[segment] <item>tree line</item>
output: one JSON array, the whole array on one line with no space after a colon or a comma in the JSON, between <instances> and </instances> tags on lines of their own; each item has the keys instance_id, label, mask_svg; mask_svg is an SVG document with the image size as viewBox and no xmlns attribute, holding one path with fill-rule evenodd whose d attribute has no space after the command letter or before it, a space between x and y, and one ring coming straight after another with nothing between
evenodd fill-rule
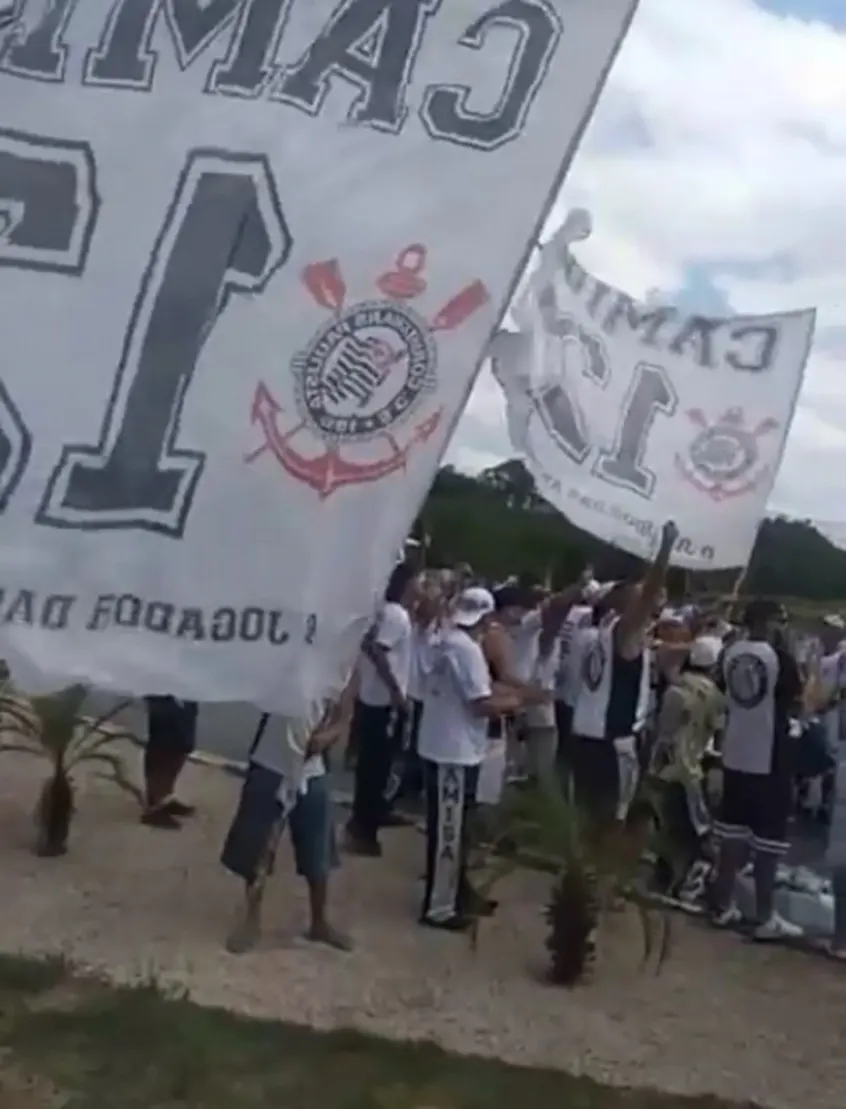
<instances>
[{"instance_id":1,"label":"tree line","mask_svg":"<svg viewBox=\"0 0 846 1109\"><path fill-rule=\"evenodd\" d=\"M525 572L558 585L574 580L587 561L593 564L601 580L617 579L637 571L639 559L612 547L574 526L539 495L531 475L521 461L513 458L472 477L446 465L438 473L415 526L415 535L429 537L428 563L434 566L468 562L476 572L497 580L516 572ZM846 598L846 555L808 522L779 517L764 520L744 581L744 592L821 602ZM705 591L731 591L738 571L696 575L695 588ZM685 575L677 573L671 585L682 588Z\"/></svg>"}]
</instances>

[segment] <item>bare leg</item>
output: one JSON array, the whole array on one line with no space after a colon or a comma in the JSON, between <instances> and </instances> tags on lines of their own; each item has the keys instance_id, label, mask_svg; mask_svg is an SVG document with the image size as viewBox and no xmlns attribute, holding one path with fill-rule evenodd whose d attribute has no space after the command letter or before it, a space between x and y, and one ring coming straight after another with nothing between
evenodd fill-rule
<instances>
[{"instance_id":1,"label":"bare leg","mask_svg":"<svg viewBox=\"0 0 846 1109\"><path fill-rule=\"evenodd\" d=\"M551 788L557 786L556 761L557 733L553 727L535 727L528 730L524 742L525 750L526 768L529 779L536 784Z\"/></svg>"},{"instance_id":2,"label":"bare leg","mask_svg":"<svg viewBox=\"0 0 846 1109\"><path fill-rule=\"evenodd\" d=\"M166 769L167 755L160 747L149 745L144 748L143 765L146 807L148 811L156 809L169 794L169 774Z\"/></svg>"},{"instance_id":3,"label":"bare leg","mask_svg":"<svg viewBox=\"0 0 846 1109\"><path fill-rule=\"evenodd\" d=\"M178 812L171 809L168 804L171 799L176 782L187 760L187 755L180 750L174 751L158 746L147 746L144 755L144 770L146 805L142 818L143 822L158 827L176 829L180 827L178 815L190 815L192 810L187 806L179 806Z\"/></svg>"},{"instance_id":4,"label":"bare leg","mask_svg":"<svg viewBox=\"0 0 846 1109\"><path fill-rule=\"evenodd\" d=\"M172 798L178 780L189 758L188 754L181 751L154 750L149 761L145 758L145 776L148 808L155 808Z\"/></svg>"},{"instance_id":5,"label":"bare leg","mask_svg":"<svg viewBox=\"0 0 846 1109\"><path fill-rule=\"evenodd\" d=\"M327 918L328 882L326 878L308 880L307 885L308 889L310 913L310 924L306 937L311 941L324 944L337 950L346 952L351 951L353 946L350 937L336 929L329 922Z\"/></svg>"},{"instance_id":6,"label":"bare leg","mask_svg":"<svg viewBox=\"0 0 846 1109\"><path fill-rule=\"evenodd\" d=\"M239 904L226 941L226 949L232 954L243 954L253 949L258 942L261 932L261 911L267 879L272 871L274 861L285 826L285 818L281 817L274 823L264 852L253 881L245 884L243 901Z\"/></svg>"},{"instance_id":7,"label":"bare leg","mask_svg":"<svg viewBox=\"0 0 846 1109\"><path fill-rule=\"evenodd\" d=\"M144 758L144 771L146 795L146 808L142 818L145 823L162 828L179 828L179 818L192 815L193 808L178 801L173 796L177 781L193 748L196 728L196 706L186 705L179 706L175 701L151 699L148 703L148 742Z\"/></svg>"},{"instance_id":8,"label":"bare leg","mask_svg":"<svg viewBox=\"0 0 846 1109\"><path fill-rule=\"evenodd\" d=\"M243 900L238 906L226 940L226 950L233 954L245 954L254 948L258 942L261 932L261 909L264 887L255 883L245 883Z\"/></svg>"}]
</instances>

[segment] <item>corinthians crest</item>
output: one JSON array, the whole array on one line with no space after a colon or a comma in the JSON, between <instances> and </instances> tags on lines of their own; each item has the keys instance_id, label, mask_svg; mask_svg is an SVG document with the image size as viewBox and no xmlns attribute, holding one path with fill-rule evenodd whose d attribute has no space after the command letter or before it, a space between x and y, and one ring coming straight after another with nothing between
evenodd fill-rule
<instances>
[{"instance_id":1,"label":"corinthians crest","mask_svg":"<svg viewBox=\"0 0 846 1109\"><path fill-rule=\"evenodd\" d=\"M686 456L677 453L675 459L677 469L684 479L715 502L720 502L752 492L771 472L771 465L759 466L760 455L759 440L779 427L779 422L769 417L747 428L743 410L736 407L727 410L712 424L700 409L688 410L687 416L698 430L689 447Z\"/></svg>"},{"instance_id":2,"label":"corinthians crest","mask_svg":"<svg viewBox=\"0 0 846 1109\"><path fill-rule=\"evenodd\" d=\"M325 323L291 362L295 396L290 414L262 381L256 386L251 421L260 428L265 442L245 460L251 462L269 449L288 473L326 497L342 487L378 481L405 467L415 446L427 442L440 426L444 410L436 404L438 354L435 334L456 329L485 304L490 294L480 280L469 283L429 318L410 305L427 292L427 249L420 243L402 249L393 266L377 278L374 298L349 304L346 282L337 259L310 264L302 272L302 282L315 303L330 313Z\"/></svg>"}]
</instances>

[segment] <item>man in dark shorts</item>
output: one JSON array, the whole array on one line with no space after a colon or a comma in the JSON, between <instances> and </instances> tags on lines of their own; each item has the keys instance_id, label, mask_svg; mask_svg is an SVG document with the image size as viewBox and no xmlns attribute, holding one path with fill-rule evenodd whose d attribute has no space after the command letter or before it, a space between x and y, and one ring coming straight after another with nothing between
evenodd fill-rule
<instances>
[{"instance_id":1,"label":"man in dark shorts","mask_svg":"<svg viewBox=\"0 0 846 1109\"><path fill-rule=\"evenodd\" d=\"M347 731L354 701L355 683L351 681L335 700L327 704L318 716L316 705L311 718L303 720L263 714L254 738L238 807L226 839L221 858L224 867L244 881L244 895L226 942L228 951L238 954L251 950L259 939L265 883L272 871L281 834L287 825L297 873L304 879L308 891L309 921L306 939L344 952L353 947L350 938L331 924L328 918L330 877L338 862L335 835L333 800L327 762L328 751Z\"/></svg>"},{"instance_id":2,"label":"man in dark shorts","mask_svg":"<svg viewBox=\"0 0 846 1109\"><path fill-rule=\"evenodd\" d=\"M761 599L750 602L743 617L747 635L727 648L722 658L718 680L726 695L726 719L722 745L723 791L714 831L720 845L717 874L713 889L713 922L720 927L738 922L741 914L734 902L735 879L751 850L754 860L757 927L753 936L761 941L794 938L802 931L775 912L774 899L778 860L786 854L793 779L793 741L790 734L791 715L799 708L803 685L797 663L776 632L784 619L783 609L775 602Z\"/></svg>"}]
</instances>

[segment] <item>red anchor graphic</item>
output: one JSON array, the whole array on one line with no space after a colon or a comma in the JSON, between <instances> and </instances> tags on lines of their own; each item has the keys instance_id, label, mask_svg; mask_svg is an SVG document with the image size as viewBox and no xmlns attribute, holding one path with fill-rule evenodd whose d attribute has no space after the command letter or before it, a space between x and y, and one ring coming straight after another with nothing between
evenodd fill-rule
<instances>
[{"instance_id":1,"label":"red anchor graphic","mask_svg":"<svg viewBox=\"0 0 846 1109\"><path fill-rule=\"evenodd\" d=\"M264 381L256 386L250 420L261 429L264 442L244 460L250 464L269 449L288 473L316 491L322 499L344 486L375 482L405 467L414 448L429 441L440 425L444 412L442 407L414 426L408 440L401 444L388 429L376 436L387 444L389 452L385 457L370 461L353 461L343 456L337 444L326 445L316 454L305 453L293 444L297 436L314 433L304 419L286 431L280 429L278 420L284 409ZM428 252L422 244L414 243L400 252L391 268L376 279L376 287L389 300L404 302L420 297L428 288L425 273ZM347 286L338 259L308 264L302 271L302 281L315 303L339 317L347 308ZM448 332L462 325L489 300L488 290L480 279L469 283L441 307L428 322L430 333ZM381 340L372 346L377 358L381 382L387 378L391 370L408 355Z\"/></svg>"}]
</instances>

